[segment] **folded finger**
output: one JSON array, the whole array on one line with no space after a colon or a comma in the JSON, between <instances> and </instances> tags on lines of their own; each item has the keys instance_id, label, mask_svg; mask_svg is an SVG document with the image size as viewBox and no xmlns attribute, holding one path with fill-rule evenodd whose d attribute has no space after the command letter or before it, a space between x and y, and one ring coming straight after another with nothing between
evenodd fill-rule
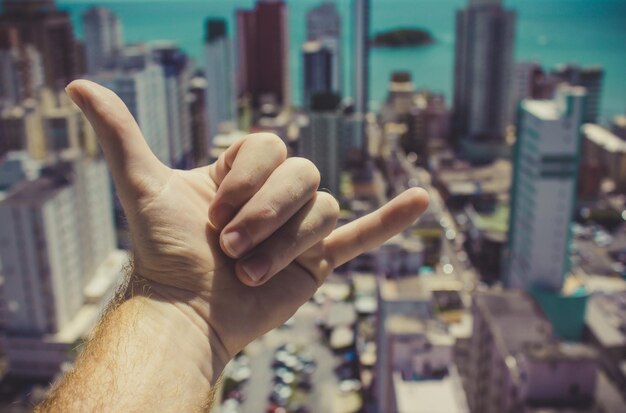
<instances>
[{"instance_id":1,"label":"folded finger","mask_svg":"<svg viewBox=\"0 0 626 413\"><path fill-rule=\"evenodd\" d=\"M216 195L210 206L209 217L215 227L221 229L232 219L243 205L260 189L275 169L285 161L287 154L286 147L282 140L275 135L268 133L251 134L227 150L210 169L212 177L218 186Z\"/></svg>"},{"instance_id":2,"label":"folded finger","mask_svg":"<svg viewBox=\"0 0 626 413\"><path fill-rule=\"evenodd\" d=\"M263 186L239 211L236 215L224 228L221 234L220 240L223 251L232 258L240 258L275 232L303 207L315 194L320 182L319 172L312 162L303 158L289 158L272 173Z\"/></svg>"},{"instance_id":3,"label":"folded finger","mask_svg":"<svg viewBox=\"0 0 626 413\"><path fill-rule=\"evenodd\" d=\"M337 202L331 195L324 192L319 192L283 226L257 247L246 257L236 263L236 272L241 281L250 286L260 285L266 282L296 259L300 255L325 238L335 227L339 214L339 206Z\"/></svg>"}]
</instances>

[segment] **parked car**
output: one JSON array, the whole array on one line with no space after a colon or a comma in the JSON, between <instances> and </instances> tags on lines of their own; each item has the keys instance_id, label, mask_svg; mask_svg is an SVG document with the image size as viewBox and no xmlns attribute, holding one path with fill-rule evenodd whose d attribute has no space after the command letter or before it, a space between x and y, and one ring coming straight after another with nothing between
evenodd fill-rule
<instances>
[{"instance_id":1,"label":"parked car","mask_svg":"<svg viewBox=\"0 0 626 413\"><path fill-rule=\"evenodd\" d=\"M339 388L340 392L345 393L360 391L362 387L362 385L360 381L355 379L349 379L347 380L342 380L339 384Z\"/></svg>"}]
</instances>

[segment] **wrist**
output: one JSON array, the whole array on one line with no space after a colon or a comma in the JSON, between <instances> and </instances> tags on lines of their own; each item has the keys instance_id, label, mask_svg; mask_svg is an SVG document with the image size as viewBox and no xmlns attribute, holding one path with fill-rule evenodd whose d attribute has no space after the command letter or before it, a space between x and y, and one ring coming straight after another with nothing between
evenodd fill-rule
<instances>
[{"instance_id":1,"label":"wrist","mask_svg":"<svg viewBox=\"0 0 626 413\"><path fill-rule=\"evenodd\" d=\"M124 295L124 301L139 300L150 308L146 322L153 324L156 329L161 330L161 334L167 334L173 345L191 351L183 351L176 355L177 359L187 357L187 361L197 366L199 370L212 386L216 383L224 368L231 356L208 321L209 305L198 294L154 282L134 273L130 279Z\"/></svg>"}]
</instances>

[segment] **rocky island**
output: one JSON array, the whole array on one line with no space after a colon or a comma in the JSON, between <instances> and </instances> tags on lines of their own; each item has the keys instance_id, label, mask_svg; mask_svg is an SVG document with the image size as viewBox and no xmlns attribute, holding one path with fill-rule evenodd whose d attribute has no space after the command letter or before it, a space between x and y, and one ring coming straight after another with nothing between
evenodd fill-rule
<instances>
[{"instance_id":1,"label":"rocky island","mask_svg":"<svg viewBox=\"0 0 626 413\"><path fill-rule=\"evenodd\" d=\"M416 28L401 28L387 31L376 34L371 41L371 45L375 47L417 47L431 44L435 41L432 35L427 30Z\"/></svg>"}]
</instances>

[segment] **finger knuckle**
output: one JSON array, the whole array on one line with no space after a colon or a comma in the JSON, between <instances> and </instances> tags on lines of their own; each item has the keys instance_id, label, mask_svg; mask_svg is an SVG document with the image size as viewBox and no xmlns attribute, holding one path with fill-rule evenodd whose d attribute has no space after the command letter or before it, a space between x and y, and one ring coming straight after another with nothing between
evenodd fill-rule
<instances>
[{"instance_id":1,"label":"finger knuckle","mask_svg":"<svg viewBox=\"0 0 626 413\"><path fill-rule=\"evenodd\" d=\"M254 215L255 219L261 222L273 222L278 220L280 213L276 206L273 203L269 202L260 206L256 213Z\"/></svg>"},{"instance_id":2,"label":"finger knuckle","mask_svg":"<svg viewBox=\"0 0 626 413\"><path fill-rule=\"evenodd\" d=\"M287 148L283 140L275 134L266 132L249 135L249 141L254 140L255 142L271 148L278 152L284 158L287 154Z\"/></svg>"},{"instance_id":3,"label":"finger knuckle","mask_svg":"<svg viewBox=\"0 0 626 413\"><path fill-rule=\"evenodd\" d=\"M320 202L322 207L322 214L323 220L325 224L330 224L330 222L334 226L339 216L340 212L340 208L339 204L335 198L331 195L325 192L319 192L317 198L318 202Z\"/></svg>"},{"instance_id":4,"label":"finger knuckle","mask_svg":"<svg viewBox=\"0 0 626 413\"><path fill-rule=\"evenodd\" d=\"M299 157L294 157L288 159L291 165L297 172L297 176L301 176L304 181L316 190L319 185L321 180L321 176L319 171L315 164L310 160L305 158Z\"/></svg>"}]
</instances>

